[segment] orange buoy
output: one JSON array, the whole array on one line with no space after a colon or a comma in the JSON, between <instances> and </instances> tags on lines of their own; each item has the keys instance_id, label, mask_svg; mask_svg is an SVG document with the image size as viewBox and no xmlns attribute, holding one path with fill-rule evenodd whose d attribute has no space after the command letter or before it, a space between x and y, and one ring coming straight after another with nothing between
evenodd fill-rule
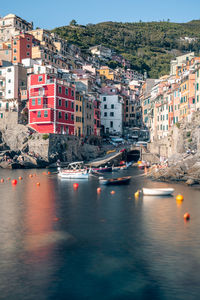
<instances>
[{"instance_id":1,"label":"orange buoy","mask_svg":"<svg viewBox=\"0 0 200 300\"><path fill-rule=\"evenodd\" d=\"M50 175L51 173L49 170L47 174Z\"/></svg>"},{"instance_id":2,"label":"orange buoy","mask_svg":"<svg viewBox=\"0 0 200 300\"><path fill-rule=\"evenodd\" d=\"M176 196L176 201L183 201L184 199L183 195L179 194Z\"/></svg>"},{"instance_id":3,"label":"orange buoy","mask_svg":"<svg viewBox=\"0 0 200 300\"><path fill-rule=\"evenodd\" d=\"M115 191L112 190L110 193L113 194L115 194Z\"/></svg>"},{"instance_id":4,"label":"orange buoy","mask_svg":"<svg viewBox=\"0 0 200 300\"><path fill-rule=\"evenodd\" d=\"M12 180L12 185L16 185L17 184L17 180L15 179Z\"/></svg>"},{"instance_id":5,"label":"orange buoy","mask_svg":"<svg viewBox=\"0 0 200 300\"><path fill-rule=\"evenodd\" d=\"M74 183L73 186L74 189L78 189L79 185L78 183Z\"/></svg>"},{"instance_id":6,"label":"orange buoy","mask_svg":"<svg viewBox=\"0 0 200 300\"><path fill-rule=\"evenodd\" d=\"M190 215L187 211L184 215L184 219L187 221L190 220Z\"/></svg>"},{"instance_id":7,"label":"orange buoy","mask_svg":"<svg viewBox=\"0 0 200 300\"><path fill-rule=\"evenodd\" d=\"M1 180L1 183L5 182L4 181L3 177Z\"/></svg>"},{"instance_id":8,"label":"orange buoy","mask_svg":"<svg viewBox=\"0 0 200 300\"><path fill-rule=\"evenodd\" d=\"M97 189L97 193L101 193L101 188L99 186Z\"/></svg>"},{"instance_id":9,"label":"orange buoy","mask_svg":"<svg viewBox=\"0 0 200 300\"><path fill-rule=\"evenodd\" d=\"M8 177L7 180L10 180L12 178Z\"/></svg>"},{"instance_id":10,"label":"orange buoy","mask_svg":"<svg viewBox=\"0 0 200 300\"><path fill-rule=\"evenodd\" d=\"M37 182L37 186L40 186L40 182Z\"/></svg>"},{"instance_id":11,"label":"orange buoy","mask_svg":"<svg viewBox=\"0 0 200 300\"><path fill-rule=\"evenodd\" d=\"M23 177L19 176L19 180L22 180L22 178Z\"/></svg>"},{"instance_id":12,"label":"orange buoy","mask_svg":"<svg viewBox=\"0 0 200 300\"><path fill-rule=\"evenodd\" d=\"M29 174L29 178L32 178L34 176L31 174Z\"/></svg>"}]
</instances>

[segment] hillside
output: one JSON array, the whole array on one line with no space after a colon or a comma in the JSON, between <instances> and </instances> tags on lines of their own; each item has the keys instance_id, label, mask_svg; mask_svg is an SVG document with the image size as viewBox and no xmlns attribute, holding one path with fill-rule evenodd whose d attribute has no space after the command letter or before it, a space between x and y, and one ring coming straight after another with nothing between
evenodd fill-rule
<instances>
[{"instance_id":1,"label":"hillside","mask_svg":"<svg viewBox=\"0 0 200 300\"><path fill-rule=\"evenodd\" d=\"M133 68L142 73L146 71L149 77L156 78L169 72L169 63L175 56L188 51L195 51L198 55L200 47L200 20L196 20L186 23L173 23L165 21L159 22L120 23L114 22L107 22L96 24L89 24L85 26L81 25L58 27L51 31L58 33L62 37L79 46L85 51L90 47L96 45L101 44L107 47L114 49L121 54L131 62ZM194 38L194 40L187 41L189 40L184 37Z\"/></svg>"}]
</instances>

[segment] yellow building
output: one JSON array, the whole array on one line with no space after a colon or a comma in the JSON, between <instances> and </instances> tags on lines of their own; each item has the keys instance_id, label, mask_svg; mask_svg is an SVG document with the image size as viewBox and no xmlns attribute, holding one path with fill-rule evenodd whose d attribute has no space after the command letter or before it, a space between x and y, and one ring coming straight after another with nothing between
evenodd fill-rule
<instances>
[{"instance_id":1,"label":"yellow building","mask_svg":"<svg viewBox=\"0 0 200 300\"><path fill-rule=\"evenodd\" d=\"M188 114L189 100L189 80L188 76L186 77L181 81L180 88L181 95L180 108L180 119L181 119L185 118Z\"/></svg>"},{"instance_id":2,"label":"yellow building","mask_svg":"<svg viewBox=\"0 0 200 300\"><path fill-rule=\"evenodd\" d=\"M96 71L101 75L99 76L103 77L104 79L113 80L114 80L115 76L114 75L114 71L108 67L106 66L101 67L99 70Z\"/></svg>"},{"instance_id":3,"label":"yellow building","mask_svg":"<svg viewBox=\"0 0 200 300\"><path fill-rule=\"evenodd\" d=\"M80 137L81 136L83 135L83 105L84 97L80 92L76 92L75 107L75 135Z\"/></svg>"}]
</instances>

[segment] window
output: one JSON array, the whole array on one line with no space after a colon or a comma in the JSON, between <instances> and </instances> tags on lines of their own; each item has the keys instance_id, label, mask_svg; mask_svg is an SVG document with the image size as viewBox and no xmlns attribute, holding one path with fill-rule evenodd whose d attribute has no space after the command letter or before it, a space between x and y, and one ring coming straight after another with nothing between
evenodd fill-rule
<instances>
[{"instance_id":1,"label":"window","mask_svg":"<svg viewBox=\"0 0 200 300\"><path fill-rule=\"evenodd\" d=\"M103 97L103 101L106 101L106 97Z\"/></svg>"},{"instance_id":2,"label":"window","mask_svg":"<svg viewBox=\"0 0 200 300\"><path fill-rule=\"evenodd\" d=\"M68 106L68 101L66 99L65 104L66 109Z\"/></svg>"},{"instance_id":3,"label":"window","mask_svg":"<svg viewBox=\"0 0 200 300\"><path fill-rule=\"evenodd\" d=\"M107 112L104 112L104 117L107 117Z\"/></svg>"},{"instance_id":4,"label":"window","mask_svg":"<svg viewBox=\"0 0 200 300\"><path fill-rule=\"evenodd\" d=\"M199 89L199 83L197 83L196 88L198 91Z\"/></svg>"},{"instance_id":5,"label":"window","mask_svg":"<svg viewBox=\"0 0 200 300\"><path fill-rule=\"evenodd\" d=\"M59 119L63 118L62 117L62 112L59 111L58 116Z\"/></svg>"},{"instance_id":6,"label":"window","mask_svg":"<svg viewBox=\"0 0 200 300\"><path fill-rule=\"evenodd\" d=\"M62 99L59 99L58 102L58 106L62 106Z\"/></svg>"},{"instance_id":7,"label":"window","mask_svg":"<svg viewBox=\"0 0 200 300\"><path fill-rule=\"evenodd\" d=\"M27 56L31 55L29 54L31 53L27 52Z\"/></svg>"},{"instance_id":8,"label":"window","mask_svg":"<svg viewBox=\"0 0 200 300\"><path fill-rule=\"evenodd\" d=\"M30 48L30 46L31 45L27 44L27 48Z\"/></svg>"},{"instance_id":9,"label":"window","mask_svg":"<svg viewBox=\"0 0 200 300\"><path fill-rule=\"evenodd\" d=\"M73 122L74 118L74 115L72 113L71 115L71 119Z\"/></svg>"},{"instance_id":10,"label":"window","mask_svg":"<svg viewBox=\"0 0 200 300\"><path fill-rule=\"evenodd\" d=\"M35 99L32 99L32 106L35 106Z\"/></svg>"},{"instance_id":11,"label":"window","mask_svg":"<svg viewBox=\"0 0 200 300\"><path fill-rule=\"evenodd\" d=\"M76 112L78 112L78 105L76 105Z\"/></svg>"},{"instance_id":12,"label":"window","mask_svg":"<svg viewBox=\"0 0 200 300\"><path fill-rule=\"evenodd\" d=\"M11 83L11 79L8 79L8 83Z\"/></svg>"},{"instance_id":13,"label":"window","mask_svg":"<svg viewBox=\"0 0 200 300\"><path fill-rule=\"evenodd\" d=\"M38 102L37 100L39 106L40 104L41 106L41 98L38 98Z\"/></svg>"},{"instance_id":14,"label":"window","mask_svg":"<svg viewBox=\"0 0 200 300\"><path fill-rule=\"evenodd\" d=\"M199 95L197 95L197 102L199 102Z\"/></svg>"},{"instance_id":15,"label":"window","mask_svg":"<svg viewBox=\"0 0 200 300\"><path fill-rule=\"evenodd\" d=\"M114 109L114 104L111 104L111 109Z\"/></svg>"},{"instance_id":16,"label":"window","mask_svg":"<svg viewBox=\"0 0 200 300\"><path fill-rule=\"evenodd\" d=\"M37 113L37 117L40 118L41 116L41 111L38 111Z\"/></svg>"},{"instance_id":17,"label":"window","mask_svg":"<svg viewBox=\"0 0 200 300\"><path fill-rule=\"evenodd\" d=\"M113 128L113 121L110 121L110 127Z\"/></svg>"},{"instance_id":18,"label":"window","mask_svg":"<svg viewBox=\"0 0 200 300\"><path fill-rule=\"evenodd\" d=\"M63 93L62 92L62 87L60 85L58 89L59 94Z\"/></svg>"},{"instance_id":19,"label":"window","mask_svg":"<svg viewBox=\"0 0 200 300\"><path fill-rule=\"evenodd\" d=\"M48 111L46 109L44 112L44 117L47 118L48 116Z\"/></svg>"},{"instance_id":20,"label":"window","mask_svg":"<svg viewBox=\"0 0 200 300\"><path fill-rule=\"evenodd\" d=\"M13 43L15 46L17 43L17 41L15 39Z\"/></svg>"},{"instance_id":21,"label":"window","mask_svg":"<svg viewBox=\"0 0 200 300\"><path fill-rule=\"evenodd\" d=\"M74 103L72 101L71 103L71 107L73 110L74 106Z\"/></svg>"},{"instance_id":22,"label":"window","mask_svg":"<svg viewBox=\"0 0 200 300\"><path fill-rule=\"evenodd\" d=\"M8 93L11 94L11 90L8 90Z\"/></svg>"},{"instance_id":23,"label":"window","mask_svg":"<svg viewBox=\"0 0 200 300\"><path fill-rule=\"evenodd\" d=\"M105 109L107 109L107 105L105 103L104 108Z\"/></svg>"},{"instance_id":24,"label":"window","mask_svg":"<svg viewBox=\"0 0 200 300\"><path fill-rule=\"evenodd\" d=\"M110 116L114 117L112 116L114 116L114 112L110 112Z\"/></svg>"},{"instance_id":25,"label":"window","mask_svg":"<svg viewBox=\"0 0 200 300\"><path fill-rule=\"evenodd\" d=\"M71 96L74 97L74 90L71 90Z\"/></svg>"},{"instance_id":26,"label":"window","mask_svg":"<svg viewBox=\"0 0 200 300\"><path fill-rule=\"evenodd\" d=\"M68 88L65 88L65 95L68 95Z\"/></svg>"},{"instance_id":27,"label":"window","mask_svg":"<svg viewBox=\"0 0 200 300\"><path fill-rule=\"evenodd\" d=\"M15 54L17 51L17 49L15 47L14 50L13 50Z\"/></svg>"},{"instance_id":28,"label":"window","mask_svg":"<svg viewBox=\"0 0 200 300\"><path fill-rule=\"evenodd\" d=\"M41 76L38 77L38 82L41 82L43 79L43 77Z\"/></svg>"},{"instance_id":29,"label":"window","mask_svg":"<svg viewBox=\"0 0 200 300\"><path fill-rule=\"evenodd\" d=\"M14 62L15 61L17 60L15 55L13 58Z\"/></svg>"},{"instance_id":30,"label":"window","mask_svg":"<svg viewBox=\"0 0 200 300\"><path fill-rule=\"evenodd\" d=\"M65 120L68 120L68 115L69 114L65 113Z\"/></svg>"}]
</instances>

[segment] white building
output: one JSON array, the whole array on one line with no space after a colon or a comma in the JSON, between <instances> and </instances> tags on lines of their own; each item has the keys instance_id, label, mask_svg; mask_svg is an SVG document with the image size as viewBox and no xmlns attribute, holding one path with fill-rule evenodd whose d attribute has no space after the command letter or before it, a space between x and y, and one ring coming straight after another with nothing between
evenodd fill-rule
<instances>
[{"instance_id":1,"label":"white building","mask_svg":"<svg viewBox=\"0 0 200 300\"><path fill-rule=\"evenodd\" d=\"M98 46L91 47L90 50L92 54L98 56L98 57L107 58L111 58L112 52L112 50L101 45L96 45Z\"/></svg>"},{"instance_id":2,"label":"white building","mask_svg":"<svg viewBox=\"0 0 200 300\"><path fill-rule=\"evenodd\" d=\"M0 69L0 110L14 110L18 108L19 93L21 88L26 88L27 86L27 73L26 68L21 65L10 65L12 66L2 67Z\"/></svg>"},{"instance_id":3,"label":"white building","mask_svg":"<svg viewBox=\"0 0 200 300\"><path fill-rule=\"evenodd\" d=\"M6 42L11 40L11 37L23 31L29 31L33 29L33 23L30 23L13 14L9 14L2 18L0 18L0 42Z\"/></svg>"},{"instance_id":4,"label":"white building","mask_svg":"<svg viewBox=\"0 0 200 300\"><path fill-rule=\"evenodd\" d=\"M114 94L116 95L108 95L104 94L106 95L101 95L100 100L101 98L101 123L104 127L104 132L113 134L114 133L118 133L122 134L123 126L123 100L121 96Z\"/></svg>"}]
</instances>

